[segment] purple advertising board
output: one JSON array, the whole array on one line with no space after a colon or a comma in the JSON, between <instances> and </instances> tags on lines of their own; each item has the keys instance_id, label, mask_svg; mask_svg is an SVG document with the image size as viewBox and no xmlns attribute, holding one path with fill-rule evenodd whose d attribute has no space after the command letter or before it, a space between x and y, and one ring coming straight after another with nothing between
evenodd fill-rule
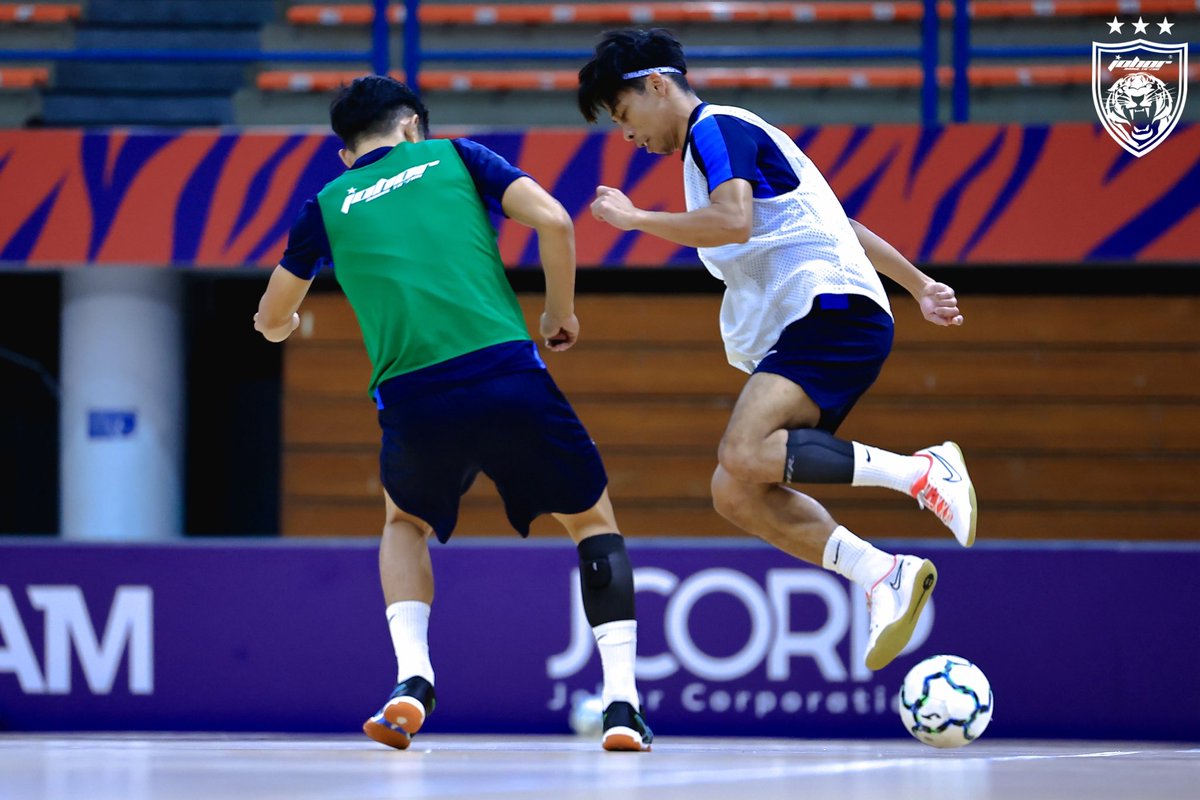
<instances>
[{"instance_id":1,"label":"purple advertising board","mask_svg":"<svg viewBox=\"0 0 1200 800\"><path fill-rule=\"evenodd\" d=\"M925 656L948 652L973 660L988 674L995 692L996 712L987 736L1200 740L1200 638L1193 576L1200 573L1200 547L983 543L972 549L907 541L902 548L931 556L941 580L909 652L876 674L862 666L867 621L864 598L844 581L755 542L641 540L629 544L638 590L640 691L657 734L828 737L904 737L893 703L906 669ZM354 731L386 696L396 677L377 576L375 542L189 542L176 545L91 545L0 541L0 730ZM567 543L466 540L432 547L437 587L430 637L440 704L425 729L431 732L567 732L571 697L598 688L600 665L576 595L575 552Z\"/></svg>"}]
</instances>

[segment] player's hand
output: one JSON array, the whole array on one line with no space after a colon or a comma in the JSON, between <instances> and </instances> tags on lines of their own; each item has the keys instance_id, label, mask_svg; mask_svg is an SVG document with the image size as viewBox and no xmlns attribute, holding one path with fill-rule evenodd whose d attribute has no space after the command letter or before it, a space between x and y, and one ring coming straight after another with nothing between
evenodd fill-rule
<instances>
[{"instance_id":1,"label":"player's hand","mask_svg":"<svg viewBox=\"0 0 1200 800\"><path fill-rule=\"evenodd\" d=\"M954 290L946 284L935 282L931 282L924 287L917 299L925 319L935 324L943 326L963 325L963 317L958 308L958 303Z\"/></svg>"},{"instance_id":2,"label":"player's hand","mask_svg":"<svg viewBox=\"0 0 1200 800\"><path fill-rule=\"evenodd\" d=\"M256 312L254 316L254 327L269 341L276 343L286 340L300 325L300 318L298 312L292 314L291 320L286 324L277 328L272 329L264 327L260 321L260 315Z\"/></svg>"},{"instance_id":3,"label":"player's hand","mask_svg":"<svg viewBox=\"0 0 1200 800\"><path fill-rule=\"evenodd\" d=\"M578 338L580 327L577 317L573 314L563 318L556 318L547 313L542 313L540 321L540 332L548 349L558 352L565 351L575 344Z\"/></svg>"},{"instance_id":4,"label":"player's hand","mask_svg":"<svg viewBox=\"0 0 1200 800\"><path fill-rule=\"evenodd\" d=\"M621 230L631 230L635 227L636 217L638 210L627 196L619 190L602 185L597 187L596 196L591 205L591 210L594 217Z\"/></svg>"}]
</instances>

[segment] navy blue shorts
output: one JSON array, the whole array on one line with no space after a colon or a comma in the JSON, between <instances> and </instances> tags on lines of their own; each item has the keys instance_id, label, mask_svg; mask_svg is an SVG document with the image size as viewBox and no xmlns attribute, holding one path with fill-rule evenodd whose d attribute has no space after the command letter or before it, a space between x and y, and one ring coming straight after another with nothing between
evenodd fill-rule
<instances>
[{"instance_id":1,"label":"navy blue shorts","mask_svg":"<svg viewBox=\"0 0 1200 800\"><path fill-rule=\"evenodd\" d=\"M800 386L822 411L817 428L834 433L858 400L876 380L891 349L894 331L893 321L889 314L868 297L852 295L821 295L816 298L809 314L787 326L770 352L758 365L755 371L777 374Z\"/></svg>"},{"instance_id":2,"label":"navy blue shorts","mask_svg":"<svg viewBox=\"0 0 1200 800\"><path fill-rule=\"evenodd\" d=\"M544 513L576 514L592 508L606 489L607 477L596 446L546 369L528 369L466 382L408 392L397 402L382 402L378 420L382 429L381 480L390 497L402 510L430 524L441 542L447 541L456 526L461 496L468 491L480 471L493 480L502 498L509 523L524 537L533 519Z\"/></svg>"}]
</instances>

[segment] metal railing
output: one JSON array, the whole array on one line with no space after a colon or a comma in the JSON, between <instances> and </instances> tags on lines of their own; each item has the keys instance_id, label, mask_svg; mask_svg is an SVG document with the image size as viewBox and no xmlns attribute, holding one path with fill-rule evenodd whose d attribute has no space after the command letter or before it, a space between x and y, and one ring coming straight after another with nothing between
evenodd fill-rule
<instances>
[{"instance_id":1,"label":"metal railing","mask_svg":"<svg viewBox=\"0 0 1200 800\"><path fill-rule=\"evenodd\" d=\"M856 59L876 60L911 59L921 62L923 73L921 96L922 121L927 127L938 123L938 89L937 80L939 23L937 0L923 0L922 40L919 47L766 48L758 47L687 47L686 52L690 61L718 61L754 59L812 61ZM420 40L420 25L408 24L418 18L420 0L405 0L405 12L403 70L409 85L417 85L423 62L541 60L570 60L580 63L592 58L592 50L555 50L551 49L510 51L496 50L424 50ZM376 26L386 4L376 0Z\"/></svg>"},{"instance_id":2,"label":"metal railing","mask_svg":"<svg viewBox=\"0 0 1200 800\"><path fill-rule=\"evenodd\" d=\"M969 122L970 108L970 83L969 70L971 61L976 57L1004 59L1053 58L1057 57L1086 58L1090 64L1091 53L1090 46L996 46L972 47L970 38L971 0L954 0L954 11L952 41L953 82L952 87L952 121L957 122Z\"/></svg>"},{"instance_id":3,"label":"metal railing","mask_svg":"<svg viewBox=\"0 0 1200 800\"><path fill-rule=\"evenodd\" d=\"M34 61L233 62L262 62L369 63L376 74L387 74L391 67L390 49L389 0L372 0L374 8L370 50L360 51L217 49L149 49L115 48L0 50L0 61ZM913 59L922 66L921 118L926 127L939 124L938 47L940 20L937 0L923 0L924 13L919 47L812 47L778 48L724 46L687 48L688 57L699 62L755 59L808 61ZM1090 56L1086 46L1034 47L972 47L970 39L971 8L969 0L954 0L952 43L952 120L963 123L969 119L969 65L977 57L1001 59ZM409 84L419 85L421 67L426 62L470 61L570 60L580 63L591 57L591 51L582 49L500 50L429 50L422 48L419 18L420 0L404 0L405 21L403 25L403 70Z\"/></svg>"}]
</instances>

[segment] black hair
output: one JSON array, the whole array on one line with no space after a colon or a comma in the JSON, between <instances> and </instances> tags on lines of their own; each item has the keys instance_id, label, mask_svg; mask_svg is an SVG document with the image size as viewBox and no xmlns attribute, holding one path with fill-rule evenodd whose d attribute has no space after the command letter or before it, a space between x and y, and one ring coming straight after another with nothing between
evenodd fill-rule
<instances>
[{"instance_id":1,"label":"black hair","mask_svg":"<svg viewBox=\"0 0 1200 800\"><path fill-rule=\"evenodd\" d=\"M588 122L596 122L601 110L612 111L620 93L629 88L641 93L645 92L645 77L624 79L623 74L659 67L672 67L679 70L679 74L666 73L662 76L670 79L680 88L691 93L691 88L684 76L687 71L682 46L669 30L659 28L647 30L637 29L624 29L605 32L595 49L594 57L580 69L577 99L580 112Z\"/></svg>"},{"instance_id":2,"label":"black hair","mask_svg":"<svg viewBox=\"0 0 1200 800\"><path fill-rule=\"evenodd\" d=\"M363 138L389 132L400 118L414 113L418 116L422 135L428 137L428 110L416 92L404 83L386 76L372 75L354 79L349 85L340 87L331 102L329 111L331 127L347 149L353 150Z\"/></svg>"}]
</instances>

